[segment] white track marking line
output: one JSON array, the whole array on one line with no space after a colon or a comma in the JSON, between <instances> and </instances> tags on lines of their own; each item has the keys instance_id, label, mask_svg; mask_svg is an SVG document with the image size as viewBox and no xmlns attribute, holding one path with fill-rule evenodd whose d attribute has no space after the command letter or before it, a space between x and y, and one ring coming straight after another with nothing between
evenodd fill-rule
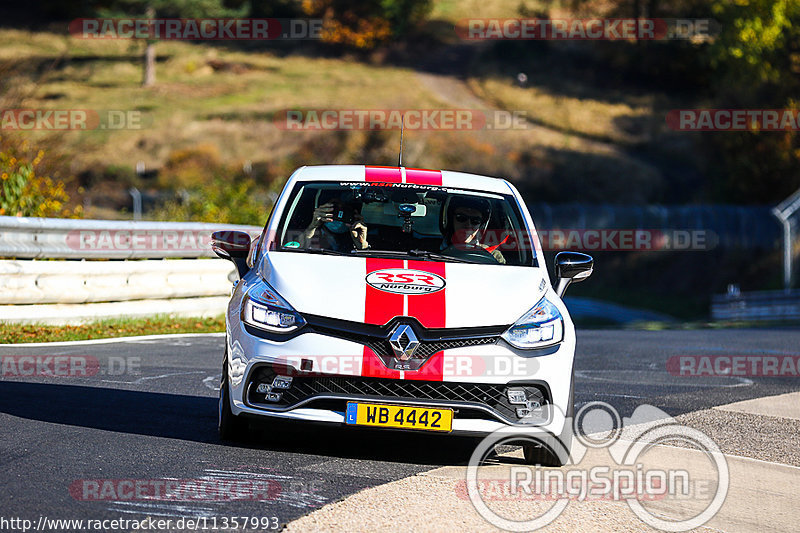
<instances>
[{"instance_id":1,"label":"white track marking line","mask_svg":"<svg viewBox=\"0 0 800 533\"><path fill-rule=\"evenodd\" d=\"M221 337L225 336L225 332L216 332L212 333L194 333L174 334L152 335L122 337L73 341L46 342L36 343L26 343L0 344L0 347L12 347L16 348L37 347L67 346L100 344L105 344L119 342L137 342L153 340L165 340L178 338L201 337Z\"/></svg>"},{"instance_id":2,"label":"white track marking line","mask_svg":"<svg viewBox=\"0 0 800 533\"><path fill-rule=\"evenodd\" d=\"M202 382L204 385L214 391L220 391L219 383L221 378L219 374L214 376L209 376L203 379Z\"/></svg>"},{"instance_id":3,"label":"white track marking line","mask_svg":"<svg viewBox=\"0 0 800 533\"><path fill-rule=\"evenodd\" d=\"M575 371L575 376L587 380L604 382L634 384L639 385L660 385L682 387L732 388L753 385L753 380L740 376L709 376L709 377L735 380L739 381L734 384L729 384L711 385L704 383L681 382L677 380L673 382L663 383L657 383L641 381L632 381L621 378L605 377L602 375L591 375L592 373L597 374L606 374L615 375L619 372L645 372L642 370L629 370L623 369L618 371L614 370L591 370ZM680 377L669 375L672 377Z\"/></svg>"},{"instance_id":4,"label":"white track marking line","mask_svg":"<svg viewBox=\"0 0 800 533\"><path fill-rule=\"evenodd\" d=\"M189 372L170 373L154 376L149 376L143 377L133 381L126 381L104 380L100 380L101 382L108 383L138 384L140 384L146 381L157 379L160 379L168 377L184 375L199 374L205 373L205 371L191 371Z\"/></svg>"},{"instance_id":5,"label":"white track marking line","mask_svg":"<svg viewBox=\"0 0 800 533\"><path fill-rule=\"evenodd\" d=\"M640 399L644 398L648 398L648 396L632 395L612 393L593 392L594 396L607 396L611 397L632 398ZM587 401L583 403L588 403Z\"/></svg>"}]
</instances>

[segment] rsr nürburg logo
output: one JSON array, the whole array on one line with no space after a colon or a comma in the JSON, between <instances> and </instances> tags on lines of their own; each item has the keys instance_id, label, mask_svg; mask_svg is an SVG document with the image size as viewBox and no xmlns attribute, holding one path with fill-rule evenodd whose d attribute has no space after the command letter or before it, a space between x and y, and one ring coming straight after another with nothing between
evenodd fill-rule
<instances>
[{"instance_id":1,"label":"rsr n\u00fcrburg logo","mask_svg":"<svg viewBox=\"0 0 800 533\"><path fill-rule=\"evenodd\" d=\"M399 269L395 268L375 271L367 275L366 280L368 284L376 289L386 292L412 295L433 293L443 289L445 286L445 281L440 275L422 271L410 269Z\"/></svg>"}]
</instances>

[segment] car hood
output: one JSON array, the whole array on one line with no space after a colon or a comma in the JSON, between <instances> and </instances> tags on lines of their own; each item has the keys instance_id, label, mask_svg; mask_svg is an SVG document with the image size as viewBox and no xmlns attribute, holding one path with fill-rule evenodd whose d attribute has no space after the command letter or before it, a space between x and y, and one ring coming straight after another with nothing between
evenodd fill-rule
<instances>
[{"instance_id":1,"label":"car hood","mask_svg":"<svg viewBox=\"0 0 800 533\"><path fill-rule=\"evenodd\" d=\"M373 324L384 324L396 316L413 316L424 326L431 328L446 328L510 325L537 303L549 286L541 268L374 258L329 256L295 252L269 252L260 264L260 275L300 313Z\"/></svg>"}]
</instances>

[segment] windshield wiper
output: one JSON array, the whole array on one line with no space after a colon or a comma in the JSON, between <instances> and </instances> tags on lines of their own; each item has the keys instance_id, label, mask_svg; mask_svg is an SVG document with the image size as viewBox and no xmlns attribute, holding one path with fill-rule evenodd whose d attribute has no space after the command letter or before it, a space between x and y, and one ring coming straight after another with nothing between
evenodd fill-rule
<instances>
[{"instance_id":1,"label":"windshield wiper","mask_svg":"<svg viewBox=\"0 0 800 533\"><path fill-rule=\"evenodd\" d=\"M350 255L346 252L338 251L330 249L312 248L301 248L287 249L285 248L280 251L303 252L317 254L330 255L345 256Z\"/></svg>"},{"instance_id":2,"label":"windshield wiper","mask_svg":"<svg viewBox=\"0 0 800 533\"><path fill-rule=\"evenodd\" d=\"M409 251L409 254L414 256L421 257L431 260L445 260L457 262L468 263L473 262L463 258L455 257L439 253L423 250L415 249Z\"/></svg>"},{"instance_id":3,"label":"windshield wiper","mask_svg":"<svg viewBox=\"0 0 800 533\"><path fill-rule=\"evenodd\" d=\"M460 258L419 249L414 249L406 251L363 249L361 250L354 250L350 253L357 255L374 255L405 258L409 257L420 258L433 261L447 261L465 263L470 263L471 261Z\"/></svg>"}]
</instances>

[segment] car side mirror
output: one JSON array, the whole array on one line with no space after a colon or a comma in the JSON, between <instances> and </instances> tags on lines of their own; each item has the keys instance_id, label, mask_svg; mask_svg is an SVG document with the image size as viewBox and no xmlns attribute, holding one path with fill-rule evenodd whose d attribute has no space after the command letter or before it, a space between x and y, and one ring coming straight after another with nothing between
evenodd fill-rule
<instances>
[{"instance_id":1,"label":"car side mirror","mask_svg":"<svg viewBox=\"0 0 800 533\"><path fill-rule=\"evenodd\" d=\"M220 231L212 233L211 248L218 257L232 261L235 265L240 278L242 278L249 270L246 260L250 250L251 244L251 238L246 232L236 231Z\"/></svg>"},{"instance_id":2,"label":"car side mirror","mask_svg":"<svg viewBox=\"0 0 800 533\"><path fill-rule=\"evenodd\" d=\"M593 273L593 258L589 255L577 252L559 252L555 258L555 271L558 282L556 290L559 297L563 295L569 285L586 279Z\"/></svg>"}]
</instances>

